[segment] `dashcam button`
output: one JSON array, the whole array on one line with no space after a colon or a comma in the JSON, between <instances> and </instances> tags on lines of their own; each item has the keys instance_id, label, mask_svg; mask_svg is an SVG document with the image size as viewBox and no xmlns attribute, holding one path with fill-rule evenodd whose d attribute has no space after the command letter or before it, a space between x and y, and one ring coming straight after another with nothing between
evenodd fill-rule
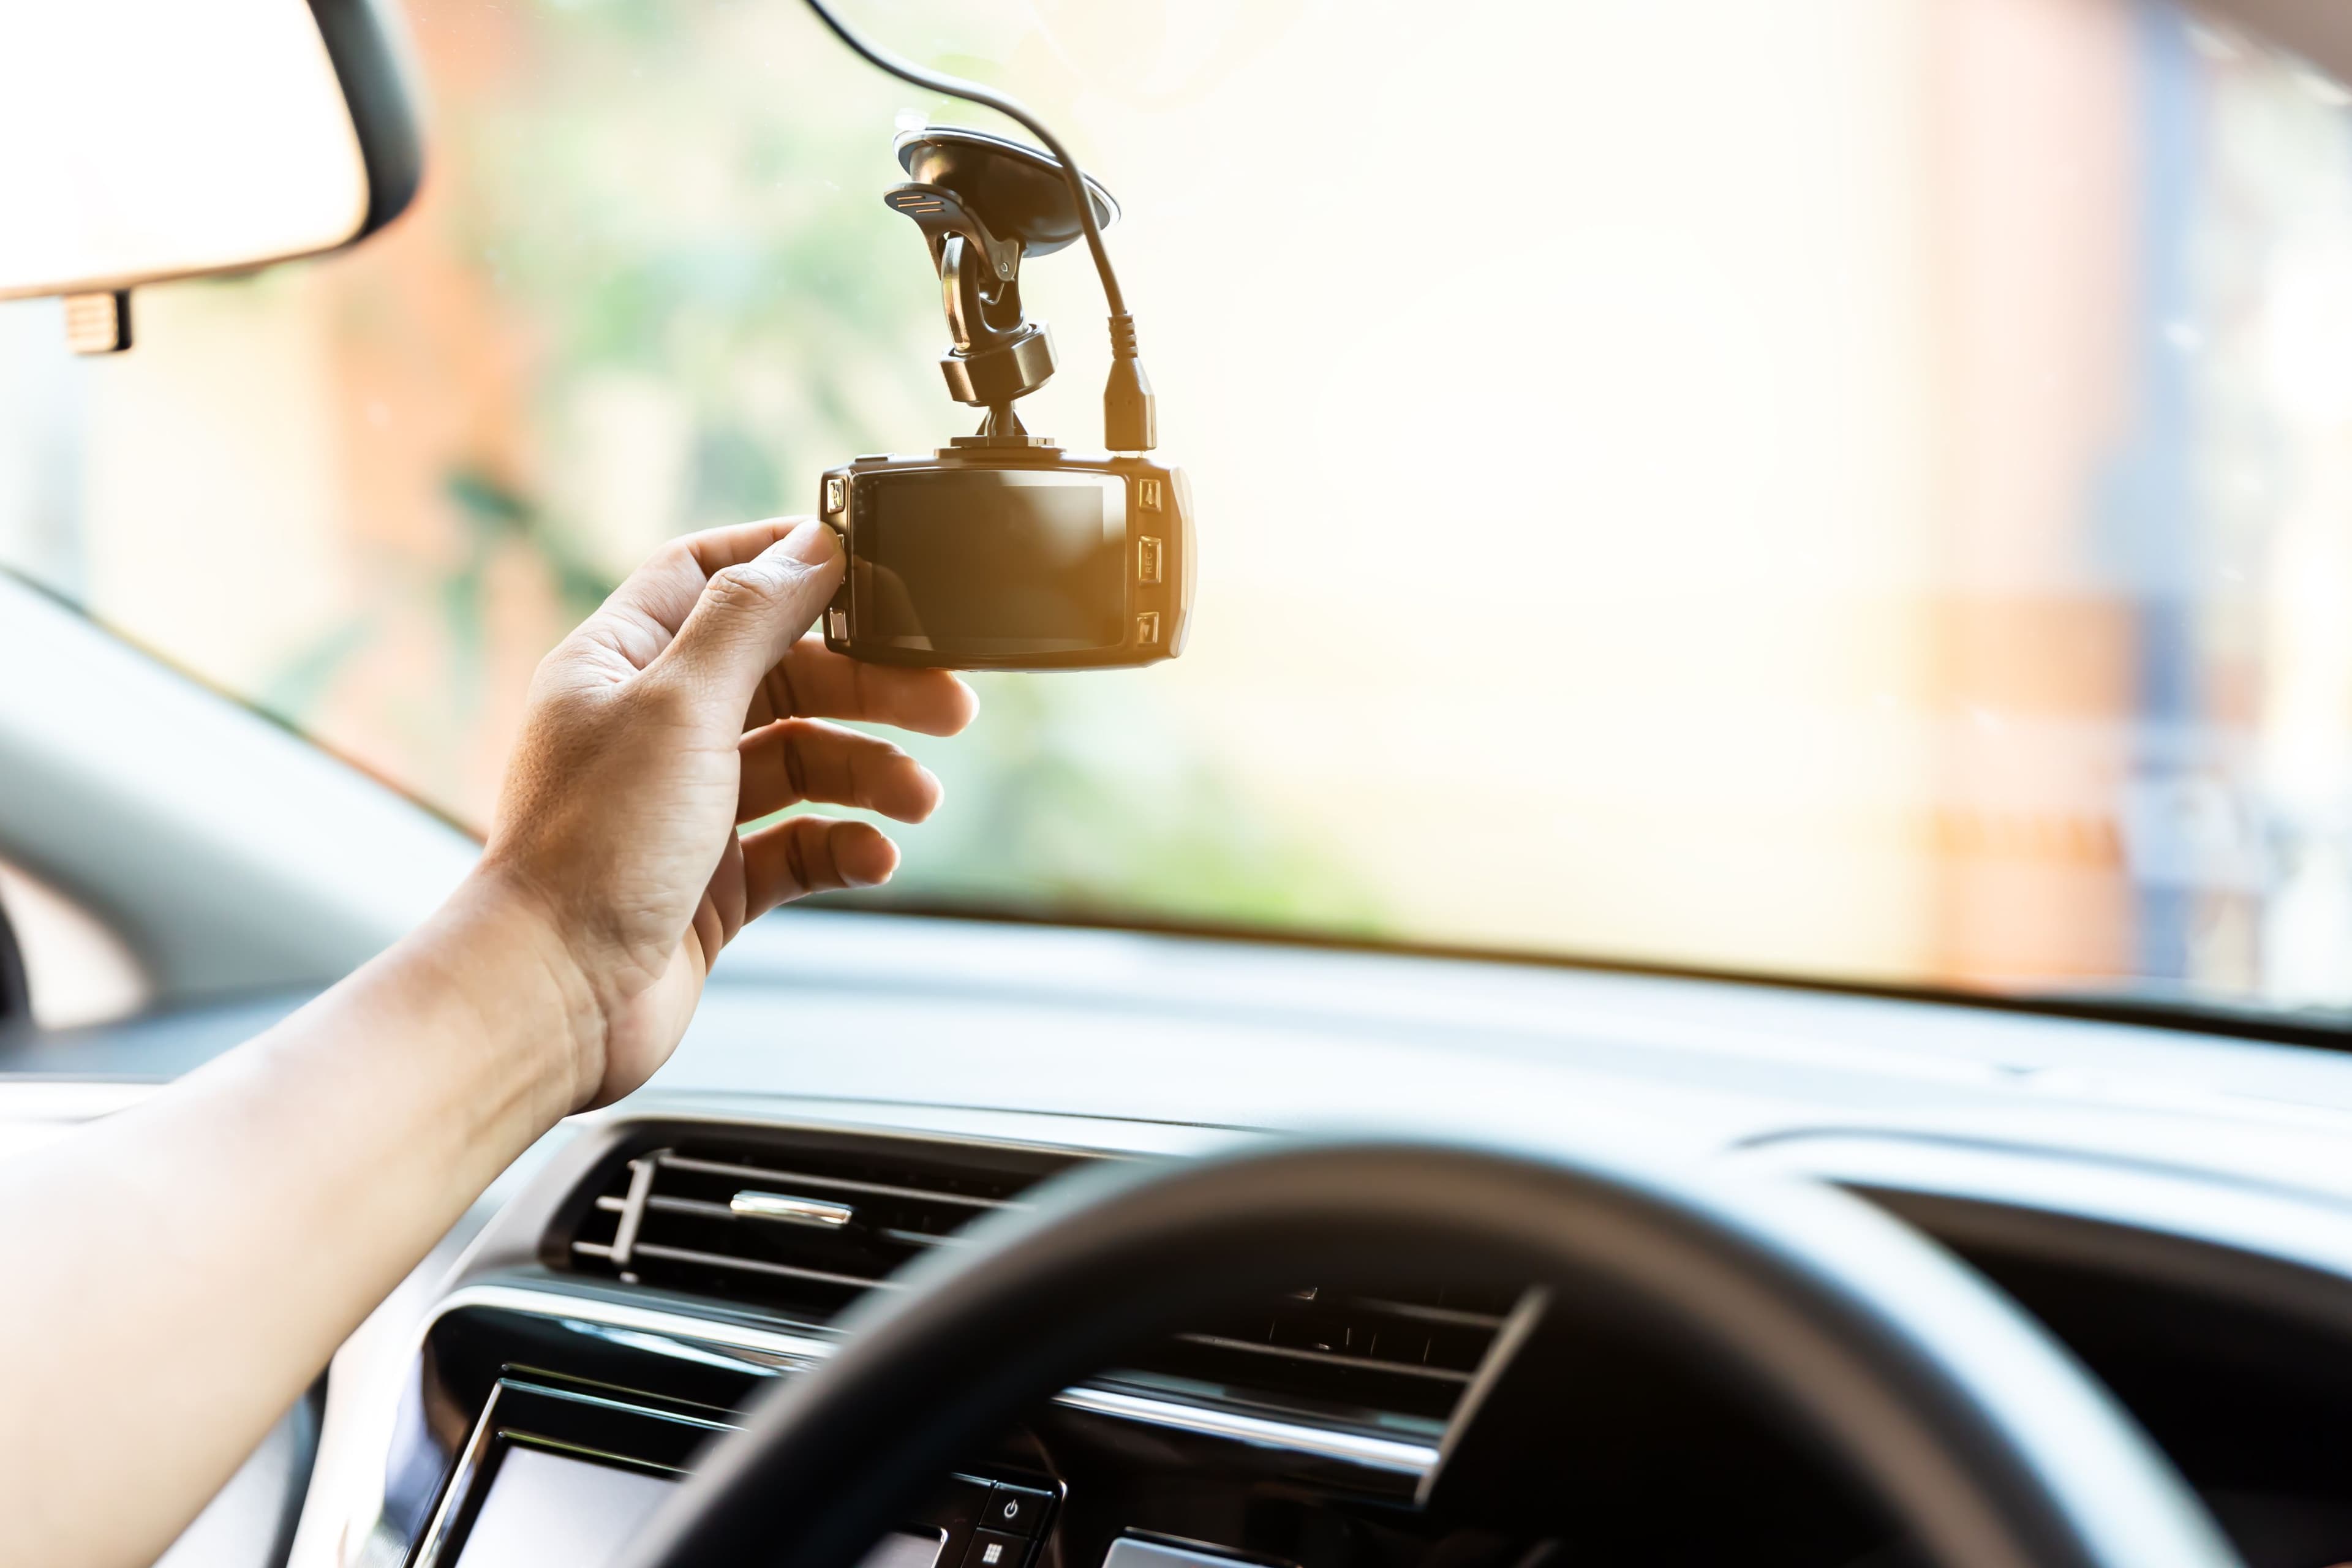
<instances>
[{"instance_id":1,"label":"dashcam button","mask_svg":"<svg viewBox=\"0 0 2352 1568\"><path fill-rule=\"evenodd\" d=\"M1032 1543L1028 1538L992 1530L974 1530L961 1568L1023 1568Z\"/></svg>"},{"instance_id":2,"label":"dashcam button","mask_svg":"<svg viewBox=\"0 0 2352 1568\"><path fill-rule=\"evenodd\" d=\"M1138 540L1138 577L1140 584L1158 584L1162 581L1162 541L1156 537L1143 536Z\"/></svg>"},{"instance_id":3,"label":"dashcam button","mask_svg":"<svg viewBox=\"0 0 2352 1568\"><path fill-rule=\"evenodd\" d=\"M1136 616L1134 643L1140 647L1157 646L1160 638L1160 616L1158 612L1142 612Z\"/></svg>"},{"instance_id":4,"label":"dashcam button","mask_svg":"<svg viewBox=\"0 0 2352 1568\"><path fill-rule=\"evenodd\" d=\"M844 510L845 496L845 483L839 476L828 476L824 481L824 510L828 514L839 513Z\"/></svg>"},{"instance_id":5,"label":"dashcam button","mask_svg":"<svg viewBox=\"0 0 2352 1568\"><path fill-rule=\"evenodd\" d=\"M992 1489L983 1526L989 1531L1034 1535L1039 1531L1051 1499L1051 1493L999 1483Z\"/></svg>"},{"instance_id":6,"label":"dashcam button","mask_svg":"<svg viewBox=\"0 0 2352 1568\"><path fill-rule=\"evenodd\" d=\"M1141 478L1137 480L1137 501L1139 509L1149 510L1161 510L1163 492L1161 480L1157 478Z\"/></svg>"}]
</instances>

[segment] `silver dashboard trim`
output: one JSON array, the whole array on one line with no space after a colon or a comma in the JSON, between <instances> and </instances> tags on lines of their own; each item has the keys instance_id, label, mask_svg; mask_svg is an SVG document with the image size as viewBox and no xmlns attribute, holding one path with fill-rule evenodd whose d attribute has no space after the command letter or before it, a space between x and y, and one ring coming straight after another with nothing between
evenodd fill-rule
<instances>
[{"instance_id":1,"label":"silver dashboard trim","mask_svg":"<svg viewBox=\"0 0 2352 1568\"><path fill-rule=\"evenodd\" d=\"M428 1317L426 1328L450 1312L467 1308L503 1310L545 1318L577 1321L606 1327L668 1336L761 1353L792 1366L804 1368L819 1364L835 1351L832 1341L723 1321L697 1318L672 1311L567 1292L512 1285L483 1284L462 1287L438 1300Z\"/></svg>"},{"instance_id":2,"label":"silver dashboard trim","mask_svg":"<svg viewBox=\"0 0 2352 1568\"><path fill-rule=\"evenodd\" d=\"M1438 1459L1437 1448L1408 1441L1310 1426L1104 1389L1081 1386L1065 1390L1055 1401L1065 1406L1166 1427L1336 1459L1419 1479L1434 1469Z\"/></svg>"},{"instance_id":3,"label":"silver dashboard trim","mask_svg":"<svg viewBox=\"0 0 2352 1568\"><path fill-rule=\"evenodd\" d=\"M468 1493L488 1453L495 1430L495 1415L501 1388L494 1385L437 1502L415 1558L415 1568L437 1568L454 1527L457 1510Z\"/></svg>"},{"instance_id":4,"label":"silver dashboard trim","mask_svg":"<svg viewBox=\"0 0 2352 1568\"><path fill-rule=\"evenodd\" d=\"M1065 1390L1055 1401L1066 1407L1134 1422L1339 1461L1420 1480L1436 1469L1440 1451L1431 1445L1253 1415L1115 1390L1082 1386ZM658 1309L523 1286L484 1284L460 1288L436 1303L425 1326L449 1312L467 1307L507 1310L695 1342L772 1357L782 1366L804 1369L819 1364L835 1351L835 1342L729 1321L702 1319Z\"/></svg>"}]
</instances>

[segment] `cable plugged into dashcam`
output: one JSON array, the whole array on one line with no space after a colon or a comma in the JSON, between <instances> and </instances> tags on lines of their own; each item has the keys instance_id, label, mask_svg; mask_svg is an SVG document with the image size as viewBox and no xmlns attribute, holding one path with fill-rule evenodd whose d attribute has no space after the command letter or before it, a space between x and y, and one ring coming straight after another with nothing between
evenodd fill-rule
<instances>
[{"instance_id":1,"label":"cable plugged into dashcam","mask_svg":"<svg viewBox=\"0 0 2352 1568\"><path fill-rule=\"evenodd\" d=\"M1156 400L1138 352L1136 332L1132 316L1123 311L1110 317L1109 327L1113 362L1104 394L1105 445L1113 451L1150 451L1157 446Z\"/></svg>"},{"instance_id":2,"label":"cable plugged into dashcam","mask_svg":"<svg viewBox=\"0 0 2352 1568\"><path fill-rule=\"evenodd\" d=\"M916 87L979 104L1008 117L1037 137L1058 164L1070 194L1108 307L1113 363L1104 394L1106 447L1113 451L1147 452L1156 447L1156 402L1138 353L1135 327L1108 255L1087 180L1062 142L1030 110L1013 100L972 82L919 67L866 40L840 20L824 0L804 0L808 6L836 37L871 65Z\"/></svg>"}]
</instances>

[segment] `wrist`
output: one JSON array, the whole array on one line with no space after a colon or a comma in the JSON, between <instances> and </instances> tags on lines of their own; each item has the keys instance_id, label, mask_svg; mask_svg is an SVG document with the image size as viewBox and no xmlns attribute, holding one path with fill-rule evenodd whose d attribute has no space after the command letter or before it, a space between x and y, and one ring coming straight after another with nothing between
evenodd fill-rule
<instances>
[{"instance_id":1,"label":"wrist","mask_svg":"<svg viewBox=\"0 0 2352 1568\"><path fill-rule=\"evenodd\" d=\"M589 1103L604 1079L609 1018L603 996L544 892L509 871L485 862L476 868L444 907L443 917L467 977L460 986L483 1013L489 1038L520 1031L524 1049L538 1058L554 1105L550 1122Z\"/></svg>"}]
</instances>

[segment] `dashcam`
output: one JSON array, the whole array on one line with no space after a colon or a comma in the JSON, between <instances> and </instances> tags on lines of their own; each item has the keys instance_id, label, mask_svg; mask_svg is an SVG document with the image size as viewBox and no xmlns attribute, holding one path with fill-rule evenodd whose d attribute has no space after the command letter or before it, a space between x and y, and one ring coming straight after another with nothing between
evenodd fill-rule
<instances>
[{"instance_id":1,"label":"dashcam","mask_svg":"<svg viewBox=\"0 0 2352 1568\"><path fill-rule=\"evenodd\" d=\"M1175 657L1182 648L1194 580L1192 497L1181 471L1144 456L1157 445L1156 405L1137 349L1137 334L1101 237L1119 213L1108 192L1081 173L1056 138L1019 104L980 86L926 70L879 49L846 28L821 0L806 2L833 32L870 64L915 85L991 107L1034 132L1044 149L973 131L941 127L901 134L895 149L908 181L885 192L885 203L919 226L939 279L951 344L940 365L951 398L986 412L977 431L929 454L864 456L823 476L819 514L840 534L849 567L824 620L827 646L868 662L931 668L1054 669L1142 666ZM1112 365L1105 394L1105 453L1072 453L1024 427L1014 405L1055 373L1051 331L1025 315L1019 290L1023 264L1084 240L1093 258L1109 310Z\"/></svg>"}]
</instances>

